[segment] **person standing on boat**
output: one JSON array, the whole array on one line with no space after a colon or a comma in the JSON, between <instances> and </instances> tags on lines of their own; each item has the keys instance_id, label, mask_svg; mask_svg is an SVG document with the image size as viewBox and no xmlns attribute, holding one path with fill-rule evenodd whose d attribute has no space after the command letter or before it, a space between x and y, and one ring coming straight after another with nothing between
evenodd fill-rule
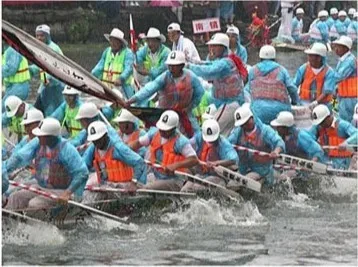
<instances>
[{"instance_id":1,"label":"person standing on boat","mask_svg":"<svg viewBox=\"0 0 358 267\"><path fill-rule=\"evenodd\" d=\"M20 150L13 154L9 159L4 162L7 173L11 173L18 168L30 165L34 161L35 170L33 175L37 182L33 186L38 188L46 192L58 195L62 201L68 201L74 193L76 197L81 197L88 177L88 171L84 162L76 149L65 139L61 137L61 126L59 121L53 118L46 118L31 132L38 137L32 140ZM30 208L39 209L53 206L57 203L51 199L27 190L20 190L11 194L8 201L7 208L12 210Z\"/></svg>"},{"instance_id":2,"label":"person standing on boat","mask_svg":"<svg viewBox=\"0 0 358 267\"><path fill-rule=\"evenodd\" d=\"M139 123L140 123L139 119L126 109L121 109L120 113L118 115L113 121L114 123L118 123L119 127L119 135L125 144L129 145L130 144L138 140L142 135L143 137L146 133L145 129L139 129ZM134 152L136 152L143 158L144 158L146 151L146 149L147 148L143 147L138 150Z\"/></svg>"},{"instance_id":3,"label":"person standing on boat","mask_svg":"<svg viewBox=\"0 0 358 267\"><path fill-rule=\"evenodd\" d=\"M228 140L224 137L220 135L220 128L218 122L213 119L209 119L203 122L201 133L199 132L190 140L197 153L200 163L195 169L195 173L198 174L207 180L225 186L225 182L222 178L218 177L213 168L217 166L229 167L234 165L238 166L239 159L235 150ZM181 190L182 191L198 191L207 187L187 181Z\"/></svg>"},{"instance_id":4,"label":"person standing on boat","mask_svg":"<svg viewBox=\"0 0 358 267\"><path fill-rule=\"evenodd\" d=\"M98 185L106 187L113 187L127 189L131 191L135 191L137 187L136 183L137 181L144 185L146 184L146 165L142 157L130 149L127 145L122 142L119 142L109 136L107 127L105 123L100 121L94 121L88 127L88 134L87 141L92 143L86 150L83 155L83 159L89 169L94 168L97 176L97 181ZM93 200L93 193L97 201L100 196L96 193L88 192L84 193L84 202L88 202L89 200ZM102 197L107 197L101 193Z\"/></svg>"},{"instance_id":5,"label":"person standing on boat","mask_svg":"<svg viewBox=\"0 0 358 267\"><path fill-rule=\"evenodd\" d=\"M178 131L179 123L179 116L174 110L166 110L161 116L156 125L156 128L151 128L147 133L147 134L139 138L139 140L131 144L131 149L136 150L143 146L148 147L148 158L152 164L159 163L164 168L153 168L151 173L148 176L148 184L144 187L148 189L175 191L180 191L183 183L174 173L176 170L185 172L189 172L188 169L198 164L198 159L195 151L187 138Z\"/></svg>"},{"instance_id":6,"label":"person standing on boat","mask_svg":"<svg viewBox=\"0 0 358 267\"><path fill-rule=\"evenodd\" d=\"M325 44L328 42L329 38L329 30L328 26L326 22L328 17L328 12L325 10L323 10L318 13L318 19L312 22L309 32L310 38L310 42L312 43L317 42L321 42Z\"/></svg>"},{"instance_id":7,"label":"person standing on boat","mask_svg":"<svg viewBox=\"0 0 358 267\"><path fill-rule=\"evenodd\" d=\"M357 59L351 52L352 45L352 41L349 37L345 36L341 36L340 38L332 43L333 49L338 56L339 56L339 60L335 69L335 78L338 88L336 93L338 97L339 105L339 117L347 121L351 121L353 117L354 111L354 107L358 101L357 97L358 95L357 63Z\"/></svg>"},{"instance_id":8,"label":"person standing on boat","mask_svg":"<svg viewBox=\"0 0 358 267\"><path fill-rule=\"evenodd\" d=\"M33 63L30 67L30 72L32 76L39 76L41 81L40 86L38 91L39 95L36 100L34 106L38 109L42 111L45 117L50 116L56 109L59 106L64 102L64 98L62 94L62 91L65 85L65 84L58 80L52 76L45 72ZM63 54L59 46L51 40L50 29L49 25L39 25L36 29L36 39L46 44L50 48L56 52L62 55Z\"/></svg>"},{"instance_id":9,"label":"person standing on boat","mask_svg":"<svg viewBox=\"0 0 358 267\"><path fill-rule=\"evenodd\" d=\"M293 18L292 23L292 28L291 33L292 31L292 37L295 41L295 43L299 43L301 42L306 43L308 42L309 34L304 34L302 33L303 29L303 21L304 11L302 8L298 8L296 11L296 16Z\"/></svg>"},{"instance_id":10,"label":"person standing on boat","mask_svg":"<svg viewBox=\"0 0 358 267\"><path fill-rule=\"evenodd\" d=\"M358 33L358 12L355 12L351 21L350 25L348 26L347 33L348 37L350 37L355 45L356 43L357 45Z\"/></svg>"},{"instance_id":11,"label":"person standing on boat","mask_svg":"<svg viewBox=\"0 0 358 267\"><path fill-rule=\"evenodd\" d=\"M236 129L235 127L228 138L228 139L231 144L235 146L237 145L270 153L270 156L263 156L238 150L239 160L239 169L240 173L249 177L255 180L261 181L267 185L274 185L273 166L273 160L278 158L280 153L285 151L285 143L275 130L274 130L269 126L262 123L259 119L254 117L249 105L246 104L236 110L234 116ZM228 187L234 187L235 183L229 182Z\"/></svg>"},{"instance_id":12,"label":"person standing on boat","mask_svg":"<svg viewBox=\"0 0 358 267\"><path fill-rule=\"evenodd\" d=\"M228 26L226 33L229 37L230 38L229 53L231 53L237 55L242 61L242 62L246 64L247 62L248 57L246 48L242 45L241 46L240 35L239 29L235 26L231 25L232 26Z\"/></svg>"},{"instance_id":13,"label":"person standing on boat","mask_svg":"<svg viewBox=\"0 0 358 267\"><path fill-rule=\"evenodd\" d=\"M73 138L78 135L78 134L82 129L80 122L76 119L79 109L82 103L79 98L79 91L67 85L63 89L62 95L63 94L65 98L65 102L60 105L50 116L60 121L63 130L64 126L68 134L67 135L68 138Z\"/></svg>"},{"instance_id":14,"label":"person standing on boat","mask_svg":"<svg viewBox=\"0 0 358 267\"><path fill-rule=\"evenodd\" d=\"M336 119L330 111L326 105L320 104L312 111L313 126L309 129L309 133L323 146L330 146L337 147L347 139L353 135L357 134L357 129L348 122L340 118ZM333 163L333 168L342 169L348 169L350 162L352 154L351 152L337 149L328 149L326 155Z\"/></svg>"},{"instance_id":15,"label":"person standing on boat","mask_svg":"<svg viewBox=\"0 0 358 267\"><path fill-rule=\"evenodd\" d=\"M134 55L131 50L127 47L128 45L127 41L124 38L124 33L120 30L118 28L114 28L110 34L104 34L105 38L109 41L110 47L107 47L102 54L101 58L97 64L92 70L91 73L100 80L111 89L116 88L121 88L125 98L128 99L133 96L134 92L132 85L134 81L133 78L133 71Z\"/></svg>"},{"instance_id":16,"label":"person standing on boat","mask_svg":"<svg viewBox=\"0 0 358 267\"><path fill-rule=\"evenodd\" d=\"M330 30L333 25L334 25L338 18L338 13L339 13L337 8L334 7L330 9L330 16L327 20L326 22L328 26L329 30Z\"/></svg>"},{"instance_id":17,"label":"person standing on boat","mask_svg":"<svg viewBox=\"0 0 358 267\"><path fill-rule=\"evenodd\" d=\"M292 81L286 69L275 61L276 56L276 52L274 47L270 45L266 45L260 48L259 56L261 61L250 69L248 77L248 82L245 87L245 91L250 95L251 101L251 107L252 111L263 123L268 124L274 119L275 119L278 113L282 111L291 111L291 104L296 105L299 101L296 85Z\"/></svg>"},{"instance_id":18,"label":"person standing on boat","mask_svg":"<svg viewBox=\"0 0 358 267\"><path fill-rule=\"evenodd\" d=\"M338 20L335 21L335 22L330 29L329 35L331 40L335 40L339 38L341 36L346 36L347 34L347 29L350 23L350 19L348 25L347 23L347 14L344 10L340 10L338 14Z\"/></svg>"},{"instance_id":19,"label":"person standing on boat","mask_svg":"<svg viewBox=\"0 0 358 267\"><path fill-rule=\"evenodd\" d=\"M6 111L5 110L5 102L7 98L11 95L17 96L19 98L24 101L28 98L30 89L30 73L27 59L11 47L4 41L2 43L3 47L2 62L2 77L3 85L5 92L2 99L2 112Z\"/></svg>"},{"instance_id":20,"label":"person standing on boat","mask_svg":"<svg viewBox=\"0 0 358 267\"><path fill-rule=\"evenodd\" d=\"M277 39L284 41L282 42L294 43L294 41L292 37L291 38L292 32L291 33L292 25L292 20L294 4L295 0L281 0L281 17L282 17L280 26L278 32Z\"/></svg>"},{"instance_id":21,"label":"person standing on boat","mask_svg":"<svg viewBox=\"0 0 358 267\"><path fill-rule=\"evenodd\" d=\"M220 126L221 132L225 137L229 134L234 124L234 120L232 115L239 105L244 103L244 81L247 77L247 71L245 66L239 57L234 54L229 54L230 41L228 36L223 33L216 33L207 44L209 47L209 53L210 61L206 62L206 64L195 64L189 63L188 68L200 77L208 81L211 81L213 85L210 88L209 104L214 103L218 110L215 118Z\"/></svg>"},{"instance_id":22,"label":"person standing on boat","mask_svg":"<svg viewBox=\"0 0 358 267\"><path fill-rule=\"evenodd\" d=\"M172 51L180 51L184 53L186 61L196 63L201 61L199 54L195 45L191 40L183 36L184 32L181 29L179 24L177 23L172 23L167 27L168 37L169 41L172 42Z\"/></svg>"},{"instance_id":23,"label":"person standing on boat","mask_svg":"<svg viewBox=\"0 0 358 267\"><path fill-rule=\"evenodd\" d=\"M304 51L308 56L308 62L300 66L295 76L294 80L294 84L298 87L300 87L299 93L301 104L308 105L311 110L319 104L326 104L331 109L332 107L331 102L332 96L335 92L335 83L334 72L332 68L327 64L327 50L326 45L319 43L315 43L308 49Z\"/></svg>"},{"instance_id":24,"label":"person standing on boat","mask_svg":"<svg viewBox=\"0 0 358 267\"><path fill-rule=\"evenodd\" d=\"M194 132L199 130L199 125L197 120L192 111L197 106L198 106L204 93L204 90L197 76L192 72L184 68L185 64L185 56L183 52L179 51L172 51L168 56L166 63L169 69L156 78L154 81L149 83L145 86L130 99L126 103L128 106L136 102L139 103L147 99L154 94L158 92L159 103L158 108L175 110L176 112L180 114L181 132L190 138L194 135Z\"/></svg>"}]
</instances>

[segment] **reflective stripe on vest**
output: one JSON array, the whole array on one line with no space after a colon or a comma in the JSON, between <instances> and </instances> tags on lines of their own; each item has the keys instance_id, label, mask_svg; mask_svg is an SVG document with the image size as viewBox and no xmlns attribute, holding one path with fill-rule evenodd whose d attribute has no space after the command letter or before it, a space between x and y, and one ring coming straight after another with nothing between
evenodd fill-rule
<instances>
[{"instance_id":1,"label":"reflective stripe on vest","mask_svg":"<svg viewBox=\"0 0 358 267\"><path fill-rule=\"evenodd\" d=\"M311 29L309 33L311 38L314 39L319 40L323 40L322 34L321 33L316 24L314 24Z\"/></svg>"},{"instance_id":2,"label":"reflective stripe on vest","mask_svg":"<svg viewBox=\"0 0 358 267\"><path fill-rule=\"evenodd\" d=\"M132 168L128 165L118 160L113 159L113 155L114 147L110 147L102 158L97 150L95 148L93 165L96 171L98 181L101 185L104 181L118 183L123 183L132 181L132 179L134 172Z\"/></svg>"},{"instance_id":3,"label":"reflective stripe on vest","mask_svg":"<svg viewBox=\"0 0 358 267\"><path fill-rule=\"evenodd\" d=\"M28 63L27 59L25 57L21 56L22 58L19 66L18 69L14 75L9 77L4 78L4 82L7 83L22 83L30 80L30 75ZM9 54L9 49L7 49L3 55L2 64L2 66L6 65L6 59L8 52Z\"/></svg>"},{"instance_id":4,"label":"reflective stripe on vest","mask_svg":"<svg viewBox=\"0 0 358 267\"><path fill-rule=\"evenodd\" d=\"M81 125L80 121L75 119L79 110L79 107L73 108L73 109L66 105L65 112L65 116L62 122L61 128L62 127L66 126L66 129L69 131L70 137L71 138L75 137L82 129L82 125Z\"/></svg>"},{"instance_id":5,"label":"reflective stripe on vest","mask_svg":"<svg viewBox=\"0 0 358 267\"><path fill-rule=\"evenodd\" d=\"M154 67L158 67L160 63L160 60L164 58L163 55L165 50L165 46L163 45L161 45L160 50L157 56L156 55L154 62L153 59L150 55L150 50L148 46L147 49L147 53L145 59L143 63L145 70L149 71Z\"/></svg>"},{"instance_id":6,"label":"reflective stripe on vest","mask_svg":"<svg viewBox=\"0 0 358 267\"><path fill-rule=\"evenodd\" d=\"M184 72L184 76L179 79L178 81L174 81L173 79L168 76L165 77L165 85L164 89L158 92L159 104L159 108L170 109L184 109L188 107L192 102L193 90L191 82L191 77L189 72Z\"/></svg>"},{"instance_id":7,"label":"reflective stripe on vest","mask_svg":"<svg viewBox=\"0 0 358 267\"><path fill-rule=\"evenodd\" d=\"M261 99L274 100L282 102L289 105L289 98L286 86L282 81L278 80L278 75L280 71L280 67L275 68L275 69L265 76L264 76L255 65L254 70L254 79L250 83L251 92L251 96L253 100Z\"/></svg>"},{"instance_id":8,"label":"reflective stripe on vest","mask_svg":"<svg viewBox=\"0 0 358 267\"><path fill-rule=\"evenodd\" d=\"M312 101L317 100L320 95L322 94L322 89L324 84L324 80L327 70L328 72L328 68L326 65L317 75L313 72L312 68L309 63L307 63L304 78L300 88L300 98L304 100L308 100ZM316 86L316 94L314 97L313 93L311 89L312 84L315 80ZM330 95L323 100L326 104L332 100L332 96Z\"/></svg>"}]
</instances>

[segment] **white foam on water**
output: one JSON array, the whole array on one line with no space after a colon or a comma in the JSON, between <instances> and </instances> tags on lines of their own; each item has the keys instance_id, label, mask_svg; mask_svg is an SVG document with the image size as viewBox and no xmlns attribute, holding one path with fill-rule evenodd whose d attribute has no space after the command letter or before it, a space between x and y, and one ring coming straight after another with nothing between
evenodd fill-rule
<instances>
[{"instance_id":1,"label":"white foam on water","mask_svg":"<svg viewBox=\"0 0 358 267\"><path fill-rule=\"evenodd\" d=\"M86 223L89 227L103 231L109 231L117 229L134 232L138 232L138 226L135 224L131 223L127 224L123 222L124 223L121 222L106 218L105 217L93 214L90 218L86 218ZM129 218L123 218L124 222L125 221Z\"/></svg>"},{"instance_id":2,"label":"white foam on water","mask_svg":"<svg viewBox=\"0 0 358 267\"><path fill-rule=\"evenodd\" d=\"M330 176L332 177L322 177L321 182L320 184L322 189L325 192L331 193L335 195L354 196L358 195L357 194L357 179L342 177L334 176Z\"/></svg>"}]
</instances>

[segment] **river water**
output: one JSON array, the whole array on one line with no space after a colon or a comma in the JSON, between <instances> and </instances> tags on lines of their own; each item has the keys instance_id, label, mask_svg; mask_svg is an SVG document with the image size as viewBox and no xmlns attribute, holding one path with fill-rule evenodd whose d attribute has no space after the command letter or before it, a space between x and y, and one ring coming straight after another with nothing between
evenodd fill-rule
<instances>
[{"instance_id":1,"label":"river water","mask_svg":"<svg viewBox=\"0 0 358 267\"><path fill-rule=\"evenodd\" d=\"M2 264L7 265L124 265L170 265L174 264L189 265L227 264L232 265L342 265L357 266L357 189L347 190L331 186L327 189L324 185L313 192L305 194L294 194L290 190L281 196L266 194L264 199L220 205L216 200L199 199L190 201L190 206L173 212L141 218L138 222L138 230L133 233L118 230L117 225L105 220L99 225L87 225L68 230L61 230L48 226L16 224L8 229L3 229L2 246ZM94 49L85 49L83 45L76 48L72 46L64 46L64 53L88 69L94 65L100 56L102 47L97 45ZM307 60L302 52L278 53L277 60L286 67L291 75ZM258 51L249 51L249 65L258 61ZM337 59L330 54L329 63L334 67ZM318 179L313 176L309 179Z\"/></svg>"}]
</instances>

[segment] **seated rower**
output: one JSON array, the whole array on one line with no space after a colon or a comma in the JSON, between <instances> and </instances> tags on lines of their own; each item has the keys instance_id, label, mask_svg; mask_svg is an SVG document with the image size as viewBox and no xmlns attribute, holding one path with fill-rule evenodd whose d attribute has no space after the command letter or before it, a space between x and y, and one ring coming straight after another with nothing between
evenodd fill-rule
<instances>
[{"instance_id":1,"label":"seated rower","mask_svg":"<svg viewBox=\"0 0 358 267\"><path fill-rule=\"evenodd\" d=\"M163 168L153 168L151 173L148 176L148 184L144 187L148 189L175 191L180 191L183 184L182 180L173 173L177 170L188 173L188 169L198 164L198 160L195 151L187 138L178 131L179 123L179 116L175 111L169 110L162 114L156 125L157 128L151 128L147 133L147 134L139 138L139 140L131 144L132 149L135 150L143 146L149 147L148 154L150 162L154 164L156 163L160 164Z\"/></svg>"},{"instance_id":2,"label":"seated rower","mask_svg":"<svg viewBox=\"0 0 358 267\"><path fill-rule=\"evenodd\" d=\"M199 132L193 137L191 141L196 151L200 161L199 166L195 168L195 173L198 174L207 180L225 186L224 180L216 175L213 167L220 166L228 167L238 164L238 156L235 150L225 137L220 135L220 128L218 122L213 119L209 119L204 121L201 132ZM194 191L205 190L205 186L197 184L187 181L181 190L182 191Z\"/></svg>"},{"instance_id":3,"label":"seated rower","mask_svg":"<svg viewBox=\"0 0 358 267\"><path fill-rule=\"evenodd\" d=\"M30 165L34 159L35 175L36 182L33 186L38 188L46 192L58 195L62 201L68 201L74 192L77 197L81 197L85 185L88 178L88 171L84 162L75 147L60 135L61 129L61 125L56 119L50 118L45 118L38 127L32 131L36 137L21 149L12 155L9 159L4 162L7 173L11 173L18 168ZM10 195L8 203L6 207L9 209L17 209L34 208L38 209L47 208L55 205L56 201L27 190L20 190Z\"/></svg>"},{"instance_id":4,"label":"seated rower","mask_svg":"<svg viewBox=\"0 0 358 267\"><path fill-rule=\"evenodd\" d=\"M274 181L272 161L277 158L278 158L280 153L285 151L285 144L281 137L269 126L264 124L258 119L254 117L248 104L245 104L235 111L235 127L228 138L229 142L235 146L237 145L246 147L269 153L269 156L263 156L238 150L239 160L240 160L239 169L240 173L268 185L273 185ZM228 187L235 188L235 184L230 181Z\"/></svg>"},{"instance_id":5,"label":"seated rower","mask_svg":"<svg viewBox=\"0 0 358 267\"><path fill-rule=\"evenodd\" d=\"M89 169L95 168L98 184L105 187L113 187L126 189L130 191L135 191L137 187L136 182L132 179L135 179L142 184L146 184L146 165L141 157L122 142L118 142L109 136L106 124L100 121L94 121L88 127L88 135L87 140L94 143L88 147L83 156L83 159ZM97 200L108 197L106 194L99 194L88 191L86 191L84 195L84 202L88 202L91 200Z\"/></svg>"},{"instance_id":6,"label":"seated rower","mask_svg":"<svg viewBox=\"0 0 358 267\"><path fill-rule=\"evenodd\" d=\"M335 147L338 146L348 138L357 133L357 129L348 122L344 120L339 118L335 118L326 105L321 104L314 109L312 113L313 125L309 131L310 134L323 146L331 146ZM348 151L342 151L338 149L331 149L333 148L327 150L326 156L333 162L333 168L342 169L348 169L352 155L352 153Z\"/></svg>"}]
</instances>

